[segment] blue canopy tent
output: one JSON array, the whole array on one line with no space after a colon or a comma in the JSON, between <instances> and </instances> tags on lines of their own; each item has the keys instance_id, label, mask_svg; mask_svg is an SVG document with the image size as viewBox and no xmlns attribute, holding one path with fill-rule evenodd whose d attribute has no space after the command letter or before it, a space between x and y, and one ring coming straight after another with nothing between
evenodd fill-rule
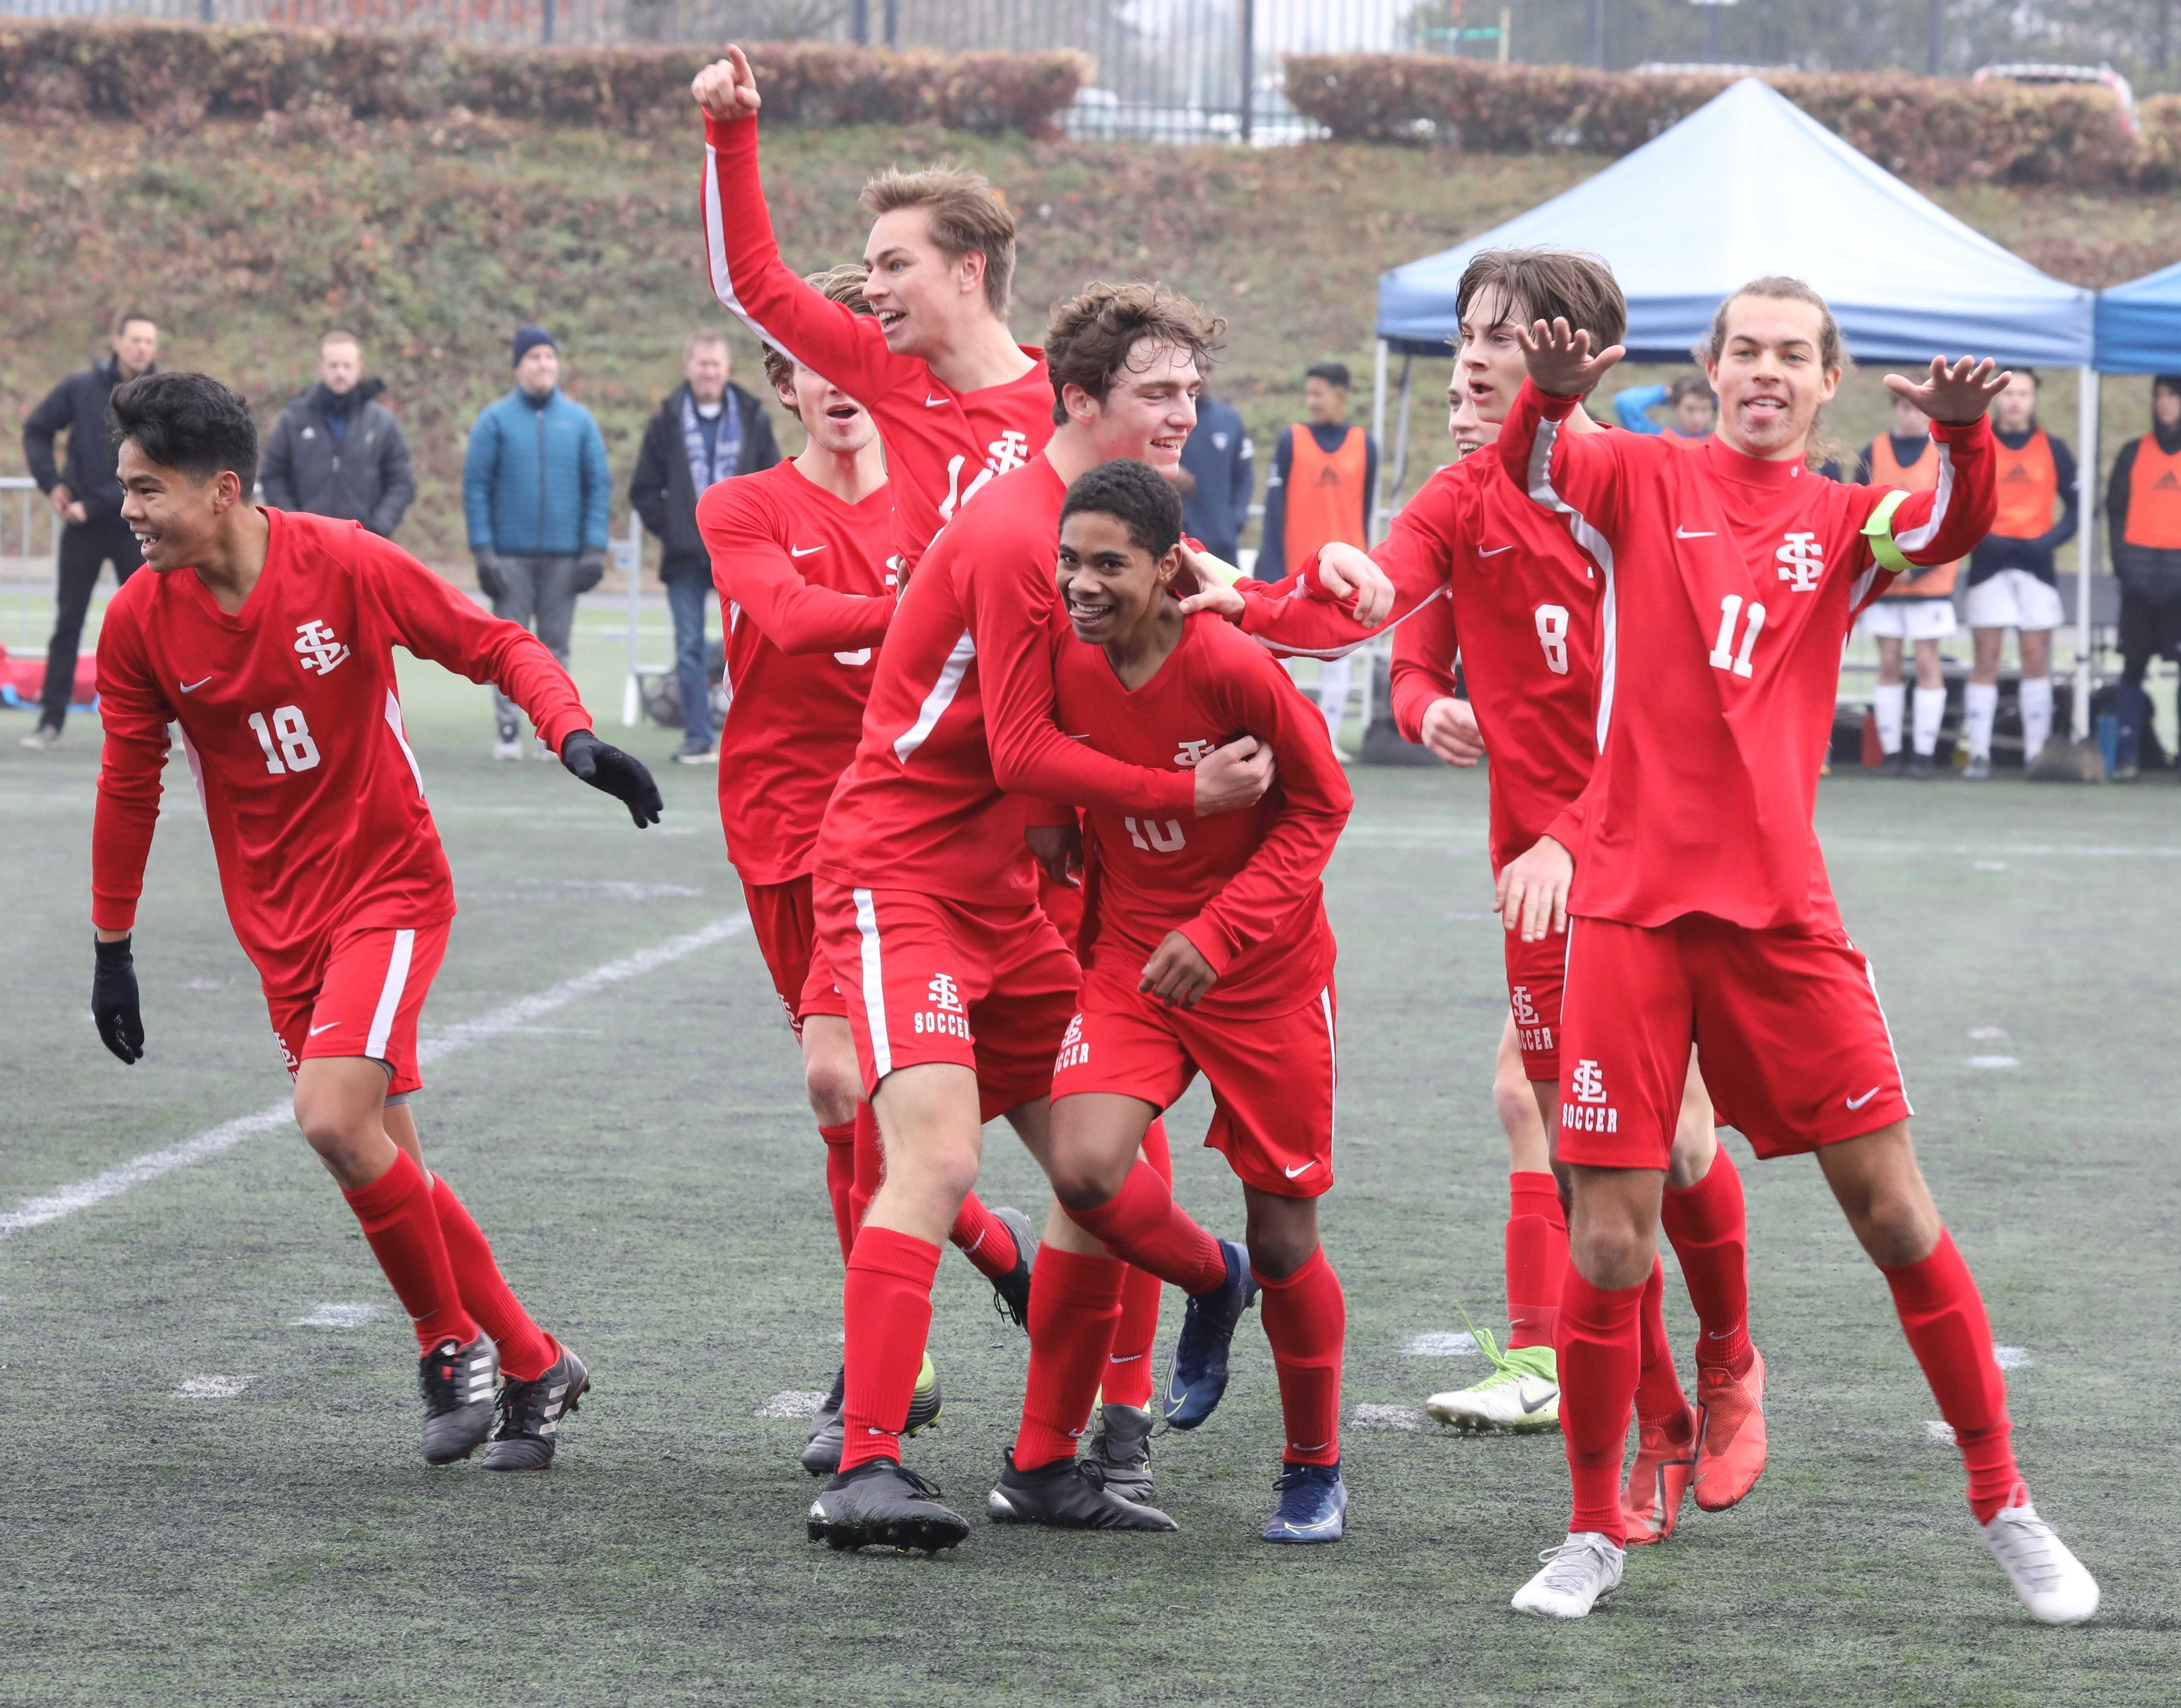
<instances>
[{"instance_id":1,"label":"blue canopy tent","mask_svg":"<svg viewBox=\"0 0 2181 1708\"><path fill-rule=\"evenodd\" d=\"M1480 250L1518 246L1577 249L1600 256L1612 266L1628 300L1631 359L1679 362L1706 338L1716 305L1751 278L1782 274L1803 279L1828 298L1853 356L1866 362L1924 362L1935 353L1990 355L2004 363L2074 367L2084 370L2084 442L2095 440L2094 295L2044 274L1916 192L1753 77L1738 81L1689 117L1582 184L1462 245L1383 274L1380 280L1376 423L1383 443L1389 354L1404 356L1394 470L1405 461L1411 360L1447 355L1456 330L1455 291L1462 270ZM2075 710L2079 736L2086 732L2092 528L2082 530L2081 664ZM2084 517L2094 516L2095 456L2082 462Z\"/></svg>"},{"instance_id":2,"label":"blue canopy tent","mask_svg":"<svg viewBox=\"0 0 2181 1708\"><path fill-rule=\"evenodd\" d=\"M2181 262L2157 272L2101 292L2096 301L2095 365L2100 373L2133 374L2181 372Z\"/></svg>"}]
</instances>

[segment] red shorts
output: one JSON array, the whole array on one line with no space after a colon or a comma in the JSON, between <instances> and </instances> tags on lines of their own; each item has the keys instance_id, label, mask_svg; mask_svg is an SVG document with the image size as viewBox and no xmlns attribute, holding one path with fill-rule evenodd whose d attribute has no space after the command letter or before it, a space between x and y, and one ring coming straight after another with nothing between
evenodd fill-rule
<instances>
[{"instance_id":1,"label":"red shorts","mask_svg":"<svg viewBox=\"0 0 2181 1708\"><path fill-rule=\"evenodd\" d=\"M357 928L337 935L316 988L278 995L265 992L274 1035L292 1078L306 1059L364 1057L378 1061L389 1070L389 1097L405 1095L419 1088L417 1029L421 1008L445 951L450 926L444 923L415 929Z\"/></svg>"},{"instance_id":2,"label":"red shorts","mask_svg":"<svg viewBox=\"0 0 2181 1708\"><path fill-rule=\"evenodd\" d=\"M1136 989L1136 976L1094 972L1085 980L1081 1011L1069 1025L1052 1072L1052 1097L1102 1092L1138 1097L1162 1111L1173 1105L1201 1070L1210 1082L1216 1108L1205 1142L1225 1154L1235 1175L1250 1186L1283 1197L1316 1197L1330 1189L1337 1086L1337 997L1329 982L1310 1001L1284 1014L1264 1018L1210 1017L1167 1005Z\"/></svg>"},{"instance_id":3,"label":"red shorts","mask_svg":"<svg viewBox=\"0 0 2181 1708\"><path fill-rule=\"evenodd\" d=\"M1557 932L1534 942L1525 942L1519 931L1503 931L1505 963L1510 1008L1527 1079L1537 1082L1555 1081L1560 1076L1559 1039L1568 939Z\"/></svg>"},{"instance_id":4,"label":"red shorts","mask_svg":"<svg viewBox=\"0 0 2181 1708\"><path fill-rule=\"evenodd\" d=\"M846 1004L816 941L812 901L812 879L807 875L779 885L742 885L754 937L792 1028L799 1038L804 1018L813 1015L845 1016Z\"/></svg>"},{"instance_id":5,"label":"red shorts","mask_svg":"<svg viewBox=\"0 0 2181 1708\"><path fill-rule=\"evenodd\" d=\"M812 884L820 946L843 994L868 1096L896 1069L933 1062L956 1063L975 1071L984 1120L1050 1093L1053 1057L1077 1005L1080 969L1044 912L1034 904L983 908L908 890L845 887L820 876Z\"/></svg>"},{"instance_id":6,"label":"red shorts","mask_svg":"<svg viewBox=\"0 0 2181 1708\"><path fill-rule=\"evenodd\" d=\"M1869 964L1840 927L1753 930L1696 914L1654 929L1588 918L1570 920L1563 1028L1558 1160L1583 1166L1665 1169L1695 1044L1720 1124L1739 1129L1761 1158L1798 1153L1880 1130L1913 1114Z\"/></svg>"}]
</instances>

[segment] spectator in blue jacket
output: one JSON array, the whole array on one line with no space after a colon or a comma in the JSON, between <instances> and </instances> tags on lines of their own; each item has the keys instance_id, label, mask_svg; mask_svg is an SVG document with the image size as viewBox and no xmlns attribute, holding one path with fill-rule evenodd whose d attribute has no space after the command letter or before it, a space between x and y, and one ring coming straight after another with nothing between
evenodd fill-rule
<instances>
[{"instance_id":1,"label":"spectator in blue jacket","mask_svg":"<svg viewBox=\"0 0 2181 1708\"><path fill-rule=\"evenodd\" d=\"M1618 425L1632 433L1664 437L1678 448L1696 448L1709 438L1713 433L1715 404L1708 383L1699 375L1685 375L1669 384L1626 388L1615 395L1613 404ZM1653 418L1648 412L1662 405L1667 406L1668 417L1664 424Z\"/></svg>"},{"instance_id":2,"label":"spectator in blue jacket","mask_svg":"<svg viewBox=\"0 0 2181 1708\"><path fill-rule=\"evenodd\" d=\"M1212 554L1231 564L1239 564L1240 539L1246 524L1254 487L1254 452L1238 411L1206 394L1198 399L1196 424L1185 442L1174 484L1184 498L1184 531L1201 542Z\"/></svg>"},{"instance_id":3,"label":"spectator in blue jacket","mask_svg":"<svg viewBox=\"0 0 2181 1708\"><path fill-rule=\"evenodd\" d=\"M560 353L552 335L536 325L517 329L511 344L516 388L483 411L470 433L463 480L467 533L480 587L492 600L494 615L530 628L565 666L568 659L576 599L602 578L608 543L609 476L604 441L591 412L559 391ZM522 755L516 706L495 690L496 759L519 760Z\"/></svg>"}]
</instances>

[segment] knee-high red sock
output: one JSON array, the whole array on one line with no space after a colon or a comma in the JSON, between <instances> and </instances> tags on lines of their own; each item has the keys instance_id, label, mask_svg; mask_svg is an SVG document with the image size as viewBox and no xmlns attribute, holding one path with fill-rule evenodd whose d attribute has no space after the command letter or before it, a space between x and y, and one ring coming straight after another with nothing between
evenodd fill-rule
<instances>
[{"instance_id":1,"label":"knee-high red sock","mask_svg":"<svg viewBox=\"0 0 2181 1708\"><path fill-rule=\"evenodd\" d=\"M1012 1272L1019 1261L1018 1246L1008 1229L973 1192L967 1196L947 1237L987 1280L997 1280Z\"/></svg>"},{"instance_id":2,"label":"knee-high red sock","mask_svg":"<svg viewBox=\"0 0 2181 1708\"><path fill-rule=\"evenodd\" d=\"M1073 1456L1088 1420L1118 1319L1125 1266L1112 1258L1083 1256L1041 1243L1034 1262L1029 1326L1030 1354L1021 1422L1014 1448L1014 1462L1019 1471L1032 1469Z\"/></svg>"},{"instance_id":3,"label":"knee-high red sock","mask_svg":"<svg viewBox=\"0 0 2181 1708\"><path fill-rule=\"evenodd\" d=\"M1155 1169L1139 1160L1131 1169L1120 1191L1107 1204L1088 1210L1068 1210L1071 1219L1094 1235L1113 1253L1193 1294L1208 1291L1223 1284L1228 1273L1220 1244L1175 1204L1169 1187Z\"/></svg>"},{"instance_id":4,"label":"knee-high red sock","mask_svg":"<svg viewBox=\"0 0 2181 1708\"><path fill-rule=\"evenodd\" d=\"M1510 1175L1510 1208L1505 1233L1505 1266L1510 1348L1554 1345L1560 1283L1567 1262L1568 1239L1565 1215L1554 1178L1549 1172L1518 1171Z\"/></svg>"},{"instance_id":5,"label":"knee-high red sock","mask_svg":"<svg viewBox=\"0 0 2181 1708\"><path fill-rule=\"evenodd\" d=\"M850 1193L851 1246L853 1230L861 1227L870 1202L883 1180L885 1172L882 1141L875 1114L868 1101L858 1101L853 1126L853 1176Z\"/></svg>"},{"instance_id":6,"label":"knee-high red sock","mask_svg":"<svg viewBox=\"0 0 2181 1708\"><path fill-rule=\"evenodd\" d=\"M343 1194L383 1270L412 1322L420 1348L428 1352L450 1338L465 1345L475 1338L479 1328L464 1305L427 1178L409 1153L398 1148L393 1165L373 1183Z\"/></svg>"},{"instance_id":7,"label":"knee-high red sock","mask_svg":"<svg viewBox=\"0 0 2181 1708\"><path fill-rule=\"evenodd\" d=\"M1562 1427L1574 1495L1569 1532L1595 1531L1625 1544L1625 1525L1619 1498L1626 1440L1639 1368L1639 1313L1643 1286L1610 1291L1593 1286L1571 1262L1563 1277L1557 1354Z\"/></svg>"},{"instance_id":8,"label":"knee-high red sock","mask_svg":"<svg viewBox=\"0 0 2181 1708\"><path fill-rule=\"evenodd\" d=\"M1653 1272L1643 1287L1639 1311L1639 1371L1635 1397L1635 1411L1641 1423L1665 1423L1673 1439L1683 1439L1692 1429L1690 1407L1679 1379L1663 1316L1663 1263L1655 1258Z\"/></svg>"},{"instance_id":9,"label":"knee-high red sock","mask_svg":"<svg viewBox=\"0 0 2181 1708\"><path fill-rule=\"evenodd\" d=\"M558 1344L532 1319L501 1275L486 1237L443 1177L431 1177L431 1195L462 1304L497 1345L502 1373L516 1380L533 1381L542 1375L559 1357Z\"/></svg>"},{"instance_id":10,"label":"knee-high red sock","mask_svg":"<svg viewBox=\"0 0 2181 1708\"><path fill-rule=\"evenodd\" d=\"M889 1228L865 1227L859 1230L848 1263L844 1291L844 1445L839 1468L844 1472L875 1458L899 1459L898 1434L906 1420L925 1351L931 1316L930 1291L941 1254L936 1246Z\"/></svg>"},{"instance_id":11,"label":"knee-high red sock","mask_svg":"<svg viewBox=\"0 0 2181 1708\"><path fill-rule=\"evenodd\" d=\"M1903 1329L1946 1422L1952 1426L1966 1468L1969 1504L1979 1523L1987 1523L2008 1503L2020 1477L2013 1453L2004 1380L1997 1366L1986 1311L1976 1283L1949 1235L1942 1230L1939 1244L1929 1257L1913 1264L1881 1269L1891 1290Z\"/></svg>"},{"instance_id":12,"label":"knee-high red sock","mask_svg":"<svg viewBox=\"0 0 2181 1708\"><path fill-rule=\"evenodd\" d=\"M819 1131L825 1147L825 1184L838 1241L844 1263L853 1247L856 1224L852 1200L855 1177L855 1125L853 1121L836 1125L820 1124Z\"/></svg>"},{"instance_id":13,"label":"knee-high red sock","mask_svg":"<svg viewBox=\"0 0 2181 1708\"><path fill-rule=\"evenodd\" d=\"M1261 1304L1264 1329L1273 1353L1286 1437L1284 1460L1289 1464L1334 1465L1339 1459L1339 1419L1345 1317L1344 1292L1321 1246L1294 1274L1277 1279L1253 1270L1262 1288Z\"/></svg>"},{"instance_id":14,"label":"knee-high red sock","mask_svg":"<svg viewBox=\"0 0 2181 1708\"><path fill-rule=\"evenodd\" d=\"M1100 1393L1103 1402L1146 1408L1156 1384L1151 1356L1157 1335L1163 1283L1150 1271L1129 1264L1123 1285L1120 1317ZM1152 1119L1141 1144L1144 1159L1171 1191L1173 1175L1170 1147L1162 1119Z\"/></svg>"},{"instance_id":15,"label":"knee-high red sock","mask_svg":"<svg viewBox=\"0 0 2181 1708\"><path fill-rule=\"evenodd\" d=\"M1696 1357L1699 1365L1725 1366L1737 1379L1747 1373L1754 1357L1748 1333L1747 1231L1743 1190L1738 1170L1726 1148L1721 1144L1704 1179L1686 1190L1664 1191L1660 1223L1675 1250L1701 1327Z\"/></svg>"}]
</instances>

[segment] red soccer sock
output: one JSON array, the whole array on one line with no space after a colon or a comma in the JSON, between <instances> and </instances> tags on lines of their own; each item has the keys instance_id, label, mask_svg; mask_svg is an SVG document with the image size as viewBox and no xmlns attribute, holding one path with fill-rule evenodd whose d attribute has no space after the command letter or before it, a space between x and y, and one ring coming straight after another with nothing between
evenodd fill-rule
<instances>
[{"instance_id":1,"label":"red soccer sock","mask_svg":"<svg viewBox=\"0 0 2181 1708\"><path fill-rule=\"evenodd\" d=\"M844 1263L853 1247L857 1224L853 1202L855 1172L855 1122L834 1125L820 1124L819 1131L825 1147L825 1186Z\"/></svg>"},{"instance_id":2,"label":"red soccer sock","mask_svg":"<svg viewBox=\"0 0 2181 1708\"><path fill-rule=\"evenodd\" d=\"M1344 1292L1321 1246L1291 1276L1276 1279L1252 1269L1260 1286L1263 1326L1273 1353L1286 1437L1284 1461L1289 1464L1333 1465L1339 1460L1339 1419L1345 1318Z\"/></svg>"},{"instance_id":3,"label":"red soccer sock","mask_svg":"<svg viewBox=\"0 0 2181 1708\"><path fill-rule=\"evenodd\" d=\"M1747 1231L1743 1189L1738 1171L1726 1148L1721 1144L1704 1179L1684 1191L1666 1190L1662 1196L1661 1224L1675 1250L1701 1327L1696 1357L1699 1366L1724 1365L1737 1379L1747 1374L1755 1356L1748 1333Z\"/></svg>"},{"instance_id":4,"label":"red soccer sock","mask_svg":"<svg viewBox=\"0 0 2181 1708\"><path fill-rule=\"evenodd\" d=\"M986 1279L997 1280L1013 1271L1019 1257L1013 1237L1006 1227L972 1191L965 1197L961 1210L949 1231L949 1240Z\"/></svg>"},{"instance_id":5,"label":"red soccer sock","mask_svg":"<svg viewBox=\"0 0 2181 1708\"><path fill-rule=\"evenodd\" d=\"M1027 1471L1073 1457L1088 1421L1119 1317L1126 1266L1112 1258L1084 1256L1042 1242L1034 1262L1029 1326L1030 1353L1021 1423L1013 1450L1016 1469Z\"/></svg>"},{"instance_id":6,"label":"red soccer sock","mask_svg":"<svg viewBox=\"0 0 2181 1708\"><path fill-rule=\"evenodd\" d=\"M1510 1208L1505 1233L1505 1269L1510 1348L1554 1345L1561 1277L1567 1265L1568 1241L1565 1214L1554 1178L1549 1172L1518 1171L1510 1175Z\"/></svg>"},{"instance_id":7,"label":"red soccer sock","mask_svg":"<svg viewBox=\"0 0 2181 1708\"><path fill-rule=\"evenodd\" d=\"M1158 1326L1163 1283L1151 1272L1131 1265L1127 1268L1121 1298L1121 1314L1100 1392L1102 1402L1147 1408L1156 1384L1151 1357ZM1162 1119L1153 1118L1140 1144L1145 1160L1171 1191L1173 1175L1170 1146Z\"/></svg>"},{"instance_id":8,"label":"red soccer sock","mask_svg":"<svg viewBox=\"0 0 2181 1708\"><path fill-rule=\"evenodd\" d=\"M1986 1311L1975 1281L1949 1235L1942 1230L1939 1244L1928 1258L1913 1264L1881 1269L1891 1288L1907 1338L1956 1440L1967 1470L1968 1501L1979 1523L1987 1523L2007 1505L2021 1479L2013 1453L2003 1377L1998 1368Z\"/></svg>"},{"instance_id":9,"label":"red soccer sock","mask_svg":"<svg viewBox=\"0 0 2181 1708\"><path fill-rule=\"evenodd\" d=\"M859 1230L848 1265L842 1300L845 1334L842 1473L875 1458L899 1459L898 1434L906 1420L924 1357L931 1317L930 1291L941 1254L938 1246L897 1230L868 1226Z\"/></svg>"},{"instance_id":10,"label":"red soccer sock","mask_svg":"<svg viewBox=\"0 0 2181 1708\"><path fill-rule=\"evenodd\" d=\"M397 1147L394 1164L373 1183L343 1194L383 1270L412 1322L420 1347L427 1353L449 1339L466 1345L476 1337L479 1327L465 1309L428 1180L411 1157Z\"/></svg>"},{"instance_id":11,"label":"red soccer sock","mask_svg":"<svg viewBox=\"0 0 2181 1708\"><path fill-rule=\"evenodd\" d=\"M1070 1218L1096 1237L1113 1254L1195 1295L1223 1285L1228 1271L1220 1243L1179 1208L1157 1170L1140 1161L1132 1167L1120 1191L1108 1202L1093 1209L1068 1211Z\"/></svg>"},{"instance_id":12,"label":"red soccer sock","mask_svg":"<svg viewBox=\"0 0 2181 1708\"><path fill-rule=\"evenodd\" d=\"M431 1196L462 1304L496 1343L502 1374L516 1380L533 1381L544 1374L560 1355L556 1342L534 1323L502 1277L486 1237L443 1177L431 1179Z\"/></svg>"},{"instance_id":13,"label":"red soccer sock","mask_svg":"<svg viewBox=\"0 0 2181 1708\"><path fill-rule=\"evenodd\" d=\"M1640 1365L1635 1397L1635 1411L1641 1423L1666 1423L1670 1438L1683 1440L1690 1431L1690 1408L1678 1376L1663 1316L1663 1263L1655 1258L1654 1269L1643 1291L1639 1312Z\"/></svg>"},{"instance_id":14,"label":"red soccer sock","mask_svg":"<svg viewBox=\"0 0 2181 1708\"><path fill-rule=\"evenodd\" d=\"M1571 1262L1563 1278L1557 1353L1562 1426L1574 1496L1569 1532L1598 1531L1619 1545L1626 1542L1620 1495L1626 1440L1639 1368L1639 1313L1643 1287L1607 1290L1593 1286Z\"/></svg>"},{"instance_id":15,"label":"red soccer sock","mask_svg":"<svg viewBox=\"0 0 2181 1708\"><path fill-rule=\"evenodd\" d=\"M861 1228L870 1202L883 1180L885 1172L882 1141L875 1114L868 1101L858 1101L853 1124L853 1179L850 1193L851 1246L853 1230Z\"/></svg>"}]
</instances>

